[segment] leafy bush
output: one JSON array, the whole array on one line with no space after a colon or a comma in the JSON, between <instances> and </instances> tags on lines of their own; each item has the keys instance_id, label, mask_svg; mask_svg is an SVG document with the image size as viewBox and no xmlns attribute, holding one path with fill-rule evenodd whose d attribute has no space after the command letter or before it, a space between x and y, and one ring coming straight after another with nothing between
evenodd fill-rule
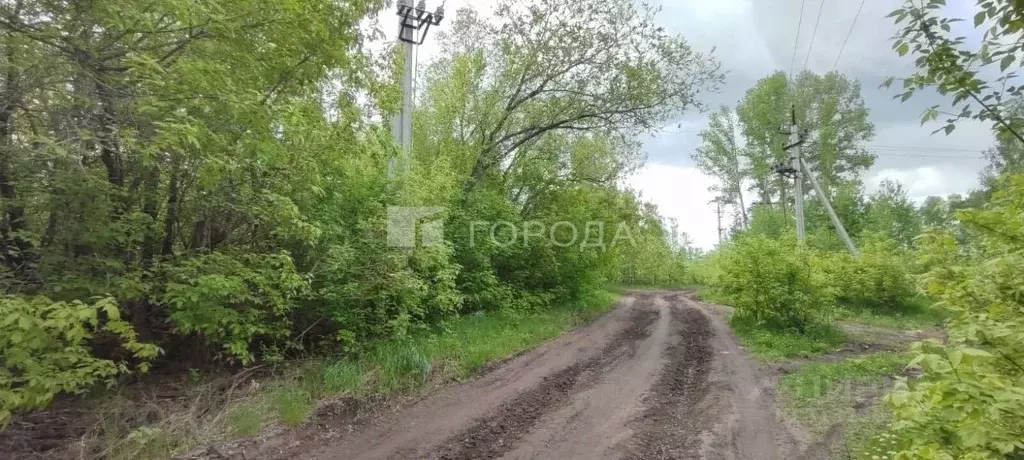
<instances>
[{"instance_id":1,"label":"leafy bush","mask_svg":"<svg viewBox=\"0 0 1024 460\"><path fill-rule=\"evenodd\" d=\"M7 295L0 298L0 401L0 426L5 425L13 411L44 407L60 392L78 393L97 383L113 383L116 377L130 372L129 358L138 359L138 370L145 372L148 368L147 362L158 355L159 350L156 346L139 342L132 327L121 318L118 304L111 298L100 299L91 304L79 301L55 302L45 296L25 297ZM118 339L122 348L130 354L118 360L100 358L94 355L88 344L98 335Z\"/></svg>"},{"instance_id":2,"label":"leafy bush","mask_svg":"<svg viewBox=\"0 0 1024 460\"><path fill-rule=\"evenodd\" d=\"M914 362L920 364L925 372L923 380L913 384L901 380L886 401L896 414L893 429L902 442L898 459L988 459L1021 458L1024 454L1024 218L1024 174L1007 178L986 208L958 212L961 224L978 229L978 239L974 248L967 250L959 245L952 234L941 231L930 233L920 239L923 266L934 267L924 278L924 290L938 300L936 305L950 311L948 343L928 342L916 344Z\"/></svg>"},{"instance_id":3,"label":"leafy bush","mask_svg":"<svg viewBox=\"0 0 1024 460\"><path fill-rule=\"evenodd\" d=\"M832 292L827 288L826 279L819 271L814 270L805 251L795 250L796 244L791 240L775 240L759 235L749 235L734 240L720 250L713 260L715 268L712 275L712 286L718 296L736 308L736 320L751 320L758 324L772 328L802 332L826 320L833 304Z\"/></svg>"},{"instance_id":4,"label":"leafy bush","mask_svg":"<svg viewBox=\"0 0 1024 460\"><path fill-rule=\"evenodd\" d=\"M297 301L308 292L308 281L296 271L290 256L286 253L270 254L230 254L214 252L186 261L167 270L169 277L164 300L171 308L170 319L182 334L197 333L209 343L224 348L227 355L245 364L252 362L256 356L251 347L257 339L263 341L265 355L276 352L277 347L291 334L290 312L297 306Z\"/></svg>"},{"instance_id":5,"label":"leafy bush","mask_svg":"<svg viewBox=\"0 0 1024 460\"><path fill-rule=\"evenodd\" d=\"M823 263L822 269L828 273L831 285L837 290L837 297L841 302L855 306L883 309L893 311L909 305L917 294L916 285L904 262L906 255L893 240L886 238L867 238L862 241L860 257L856 258L846 252L836 252L821 256Z\"/></svg>"}]
</instances>

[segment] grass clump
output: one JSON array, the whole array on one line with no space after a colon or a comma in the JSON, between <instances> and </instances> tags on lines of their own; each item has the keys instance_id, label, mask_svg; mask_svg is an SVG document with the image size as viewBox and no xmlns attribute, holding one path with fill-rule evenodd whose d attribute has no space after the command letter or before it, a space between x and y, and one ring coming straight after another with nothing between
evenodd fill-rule
<instances>
[{"instance_id":1,"label":"grass clump","mask_svg":"<svg viewBox=\"0 0 1024 460\"><path fill-rule=\"evenodd\" d=\"M801 357L807 358L830 353L842 346L846 339L842 332L833 326L825 324L817 324L807 329L802 333L792 330L781 330L762 327L748 317L734 316L731 322L734 331L743 346L759 359L770 361Z\"/></svg>"},{"instance_id":2,"label":"grass clump","mask_svg":"<svg viewBox=\"0 0 1024 460\"><path fill-rule=\"evenodd\" d=\"M290 427L295 427L303 424L308 418L311 413L314 406L310 393L304 389L291 385L285 385L271 393L270 400L272 405L282 423Z\"/></svg>"}]
</instances>

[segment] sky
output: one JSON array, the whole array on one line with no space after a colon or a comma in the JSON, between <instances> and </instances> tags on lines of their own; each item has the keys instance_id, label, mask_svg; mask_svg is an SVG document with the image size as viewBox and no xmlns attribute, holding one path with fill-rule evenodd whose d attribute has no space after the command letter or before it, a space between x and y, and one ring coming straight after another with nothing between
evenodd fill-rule
<instances>
[{"instance_id":1,"label":"sky","mask_svg":"<svg viewBox=\"0 0 1024 460\"><path fill-rule=\"evenodd\" d=\"M864 179L869 191L886 178L902 182L913 200L922 201L926 196L965 192L977 186L979 172L984 165L980 152L993 143L989 126L978 122L960 122L953 134L933 134L943 123L920 125L920 115L926 107L936 104L948 105L948 99L936 94L920 94L903 103L892 99L897 90L877 88L888 76L905 77L913 72L913 61L892 51L890 38L897 28L886 15L901 5L903 0L867 0L837 64L837 57L861 2L853 0L647 0L662 9L657 21L670 32L682 35L696 51L713 53L727 73L725 82L717 92L702 94L699 98L709 109L725 104L733 107L758 80L778 70L788 71L792 61L797 72L805 68L819 74L835 69L859 81L877 135L867 145L879 158ZM689 155L699 146L699 133L707 124L706 114L693 110L677 118L643 141L649 162L626 182L658 207L663 216L673 218L696 246L710 250L718 241L716 206L708 203L714 196L707 188L716 182L696 169ZM969 18L973 0L949 0L946 14ZM449 15L469 3L486 14L491 1L448 0L444 6ZM420 47L418 60L423 64L437 52L437 44L429 39ZM398 27L388 27L388 18L381 18L390 37ZM439 4L436 0L427 4L431 11ZM814 31L820 8L820 19Z\"/></svg>"}]
</instances>

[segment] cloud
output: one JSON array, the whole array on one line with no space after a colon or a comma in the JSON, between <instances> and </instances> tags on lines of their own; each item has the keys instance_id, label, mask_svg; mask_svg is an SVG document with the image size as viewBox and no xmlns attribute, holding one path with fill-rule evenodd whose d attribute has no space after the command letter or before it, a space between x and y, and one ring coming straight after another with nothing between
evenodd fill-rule
<instances>
[{"instance_id":1,"label":"cloud","mask_svg":"<svg viewBox=\"0 0 1024 460\"><path fill-rule=\"evenodd\" d=\"M916 203L921 203L929 196L942 196L954 193L965 194L972 189L978 186L977 178L967 178L953 168L938 166L924 166L915 168L901 169L885 169L872 173L865 181L866 188L869 193L876 191L884 180L890 180L900 182L905 188L910 199Z\"/></svg>"},{"instance_id":2,"label":"cloud","mask_svg":"<svg viewBox=\"0 0 1024 460\"><path fill-rule=\"evenodd\" d=\"M647 164L627 181L627 185L641 194L643 200L655 204L663 217L675 219L681 231L685 232L695 246L705 249L712 249L718 243L716 210L706 204L715 197L707 188L718 184L717 180L704 174L693 167L683 167L661 164Z\"/></svg>"}]
</instances>

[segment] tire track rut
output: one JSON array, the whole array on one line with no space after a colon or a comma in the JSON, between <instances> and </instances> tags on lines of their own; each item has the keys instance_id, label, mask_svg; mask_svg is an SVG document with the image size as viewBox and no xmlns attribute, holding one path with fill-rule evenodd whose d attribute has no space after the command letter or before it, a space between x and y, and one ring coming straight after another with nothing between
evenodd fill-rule
<instances>
[{"instance_id":1,"label":"tire track rut","mask_svg":"<svg viewBox=\"0 0 1024 460\"><path fill-rule=\"evenodd\" d=\"M596 356L563 369L545 378L541 383L500 406L494 414L474 422L469 428L447 440L442 446L425 457L429 459L446 460L471 460L496 458L514 449L519 441L531 430L544 415L564 405L576 394L596 385L602 376L619 360L630 357L636 353L638 343L651 334L652 325L657 321L660 315L658 311L650 309L654 300L650 296L644 296L630 318L628 326L616 335Z\"/></svg>"},{"instance_id":2,"label":"tire track rut","mask_svg":"<svg viewBox=\"0 0 1024 460\"><path fill-rule=\"evenodd\" d=\"M707 317L699 309L688 307L671 309L672 330L677 339L666 348L663 354L665 362L661 375L651 389L644 402L647 408L633 424L635 435L624 458L630 460L697 458L702 445L701 436L708 417L700 407L710 389L708 377L714 355L709 341L714 335Z\"/></svg>"}]
</instances>

